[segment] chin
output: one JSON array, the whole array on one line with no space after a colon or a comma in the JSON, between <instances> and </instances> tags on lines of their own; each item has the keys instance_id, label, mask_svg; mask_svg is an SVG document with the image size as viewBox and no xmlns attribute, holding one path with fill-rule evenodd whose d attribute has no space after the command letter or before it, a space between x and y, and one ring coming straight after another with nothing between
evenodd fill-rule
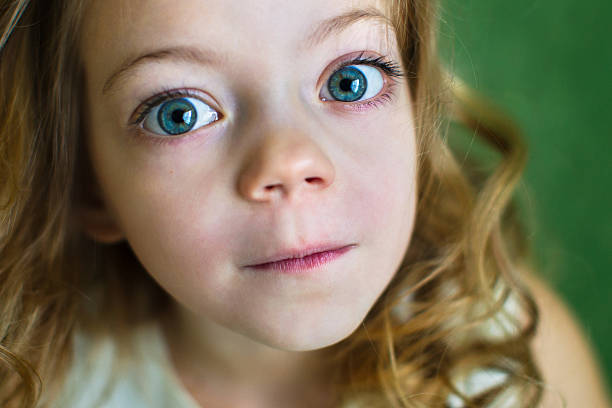
<instances>
[{"instance_id":1,"label":"chin","mask_svg":"<svg viewBox=\"0 0 612 408\"><path fill-rule=\"evenodd\" d=\"M287 351L311 351L331 346L349 337L361 324L365 316L359 315L351 318L335 319L331 317L324 318L314 324L306 324L306 322L301 322L297 324L294 322L283 330L279 328L262 332L259 329L256 335L251 334L249 337L253 338L271 347Z\"/></svg>"}]
</instances>

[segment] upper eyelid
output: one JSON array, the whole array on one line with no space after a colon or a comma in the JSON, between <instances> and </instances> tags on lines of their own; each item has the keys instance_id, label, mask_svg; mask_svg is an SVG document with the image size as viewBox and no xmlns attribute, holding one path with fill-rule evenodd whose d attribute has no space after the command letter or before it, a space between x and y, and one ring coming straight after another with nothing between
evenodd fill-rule
<instances>
[{"instance_id":1,"label":"upper eyelid","mask_svg":"<svg viewBox=\"0 0 612 408\"><path fill-rule=\"evenodd\" d=\"M336 69L342 68L346 66L362 64L367 65L374 66L378 66L381 64L388 64L392 65L395 72L395 76L403 76L404 74L400 66L394 61L385 56L381 55L375 58L371 57L363 58L364 52L362 52L359 56L348 60L340 64Z\"/></svg>"},{"instance_id":2,"label":"upper eyelid","mask_svg":"<svg viewBox=\"0 0 612 408\"><path fill-rule=\"evenodd\" d=\"M384 71L379 64L372 63L378 59L382 62L386 62L392 64L395 74L388 72L383 72L393 80L396 81L396 77L403 77L405 74L400 64L389 56L382 55L373 51L359 51L344 55L331 62L325 70L320 78L317 82L317 89L321 88L325 80L332 74L338 70L351 65L358 65L362 64L374 66ZM364 58L364 55L369 55L368 57ZM376 57L372 57L371 55L376 55Z\"/></svg>"},{"instance_id":3,"label":"upper eyelid","mask_svg":"<svg viewBox=\"0 0 612 408\"><path fill-rule=\"evenodd\" d=\"M394 72L384 72L394 80L397 78L405 75L400 65L389 57L374 52L362 51L347 54L340 57L328 65L317 84L317 90L322 86L321 81L323 81L335 72L345 67L352 65L368 65L376 67L384 71L376 61L393 65ZM218 107L204 98L198 97L205 92L192 88L175 88L173 89L166 89L142 101L130 117L128 125L132 126L136 126L142 123L147 114L155 107L165 102L174 98L189 97L197 98L219 112ZM377 54L376 58L371 56L364 58L366 54Z\"/></svg>"},{"instance_id":4,"label":"upper eyelid","mask_svg":"<svg viewBox=\"0 0 612 408\"><path fill-rule=\"evenodd\" d=\"M147 115L156 107L169 100L181 98L194 98L198 99L209 106L220 114L221 119L223 115L218 107L218 103L208 94L195 88L175 88L171 89L165 89L148 98L141 102L131 116L127 126L137 126L142 123ZM206 94L208 98L201 97ZM212 98L214 102L207 100Z\"/></svg>"}]
</instances>

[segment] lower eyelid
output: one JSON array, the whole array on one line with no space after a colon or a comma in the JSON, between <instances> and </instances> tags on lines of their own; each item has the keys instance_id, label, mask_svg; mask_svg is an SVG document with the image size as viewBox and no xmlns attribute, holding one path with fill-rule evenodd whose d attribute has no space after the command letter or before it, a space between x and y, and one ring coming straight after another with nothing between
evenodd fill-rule
<instances>
[{"instance_id":1,"label":"lower eyelid","mask_svg":"<svg viewBox=\"0 0 612 408\"><path fill-rule=\"evenodd\" d=\"M378 108L382 107L386 104L392 102L393 93L389 89L389 91L381 93L380 95L361 102L345 103L340 102L342 106L341 109L348 111L355 112L367 112L374 108Z\"/></svg>"},{"instance_id":2,"label":"lower eyelid","mask_svg":"<svg viewBox=\"0 0 612 408\"><path fill-rule=\"evenodd\" d=\"M208 99L212 98L206 93L194 88L176 88L174 89L165 89L161 90L145 100L140 102L140 104L132 114L128 122L128 126L136 126L143 122L146 115L150 113L155 107L158 107L168 100L180 98L194 98L209 106L218 112L220 112L217 103L211 103ZM203 97L202 95L206 95L208 97Z\"/></svg>"},{"instance_id":3,"label":"lower eyelid","mask_svg":"<svg viewBox=\"0 0 612 408\"><path fill-rule=\"evenodd\" d=\"M174 137L170 134L165 135L154 130L159 130L164 131L157 122L157 114L166 102L181 99L192 100L188 102L196 109L197 117L197 122L193 125L195 126L205 119L207 114L209 119L214 119L198 127L195 127L188 131L182 134L186 134L195 131L200 128L205 127L219 120L220 117L219 112L207 103L196 97L186 97L173 98L159 104L149 112L145 116L141 124L142 127L149 132L164 137ZM181 134L173 135L179 138ZM150 119L151 123L148 123Z\"/></svg>"},{"instance_id":4,"label":"lower eyelid","mask_svg":"<svg viewBox=\"0 0 612 408\"><path fill-rule=\"evenodd\" d=\"M193 138L199 137L201 131L205 131L206 125L193 131L177 136L161 136L148 131L140 126L131 129L130 132L133 138L138 142L153 145L165 146L172 145L177 145L184 142L187 142Z\"/></svg>"},{"instance_id":5,"label":"lower eyelid","mask_svg":"<svg viewBox=\"0 0 612 408\"><path fill-rule=\"evenodd\" d=\"M378 108L382 107L388 103L392 102L396 92L396 88L399 82L393 77L390 81L386 78L383 80L385 81L383 89L375 96L366 100L351 102L345 102L334 100L327 101L324 103L331 103L337 109L344 111L360 113L367 112L374 108Z\"/></svg>"},{"instance_id":6,"label":"lower eyelid","mask_svg":"<svg viewBox=\"0 0 612 408\"><path fill-rule=\"evenodd\" d=\"M398 78L390 77L386 73L381 71L380 73L383 78L383 87L379 94L366 100L350 102L344 102L333 99L321 98L320 99L332 104L341 110L355 112L365 112L375 108L381 107L387 103L391 102L395 92L394 89L397 84L401 82ZM159 136L142 128L144 117L142 110L139 108L133 114L128 123L128 128L134 131L137 136L144 138L155 143L163 144L168 143L174 143L181 139L185 139L190 138L190 134L197 133L200 128L175 137L167 136ZM184 89L165 91L163 92L169 95L172 91L174 97L194 97L201 100L198 96L200 91L182 88ZM207 104L219 113L219 118L211 123L214 123L224 118L224 114L220 113L214 104L210 104L206 101L202 100L203 103ZM151 133L155 136L150 136L145 133ZM210 124L200 127L207 128ZM164 103L161 100L159 104Z\"/></svg>"},{"instance_id":7,"label":"lower eyelid","mask_svg":"<svg viewBox=\"0 0 612 408\"><path fill-rule=\"evenodd\" d=\"M386 103L391 102L391 98L394 94L396 85L402 82L400 77L390 76L381 69L374 66L371 67L378 69L383 81L383 86L377 95L365 100L349 102L346 102L325 96L319 96L319 99L325 103L330 103L336 106L340 106L340 110L363 112L373 107L380 107ZM322 94L327 82L324 82L323 85L320 85ZM359 62L345 66L360 66ZM338 70L332 72L332 76L336 71ZM329 75L326 79L329 80Z\"/></svg>"}]
</instances>

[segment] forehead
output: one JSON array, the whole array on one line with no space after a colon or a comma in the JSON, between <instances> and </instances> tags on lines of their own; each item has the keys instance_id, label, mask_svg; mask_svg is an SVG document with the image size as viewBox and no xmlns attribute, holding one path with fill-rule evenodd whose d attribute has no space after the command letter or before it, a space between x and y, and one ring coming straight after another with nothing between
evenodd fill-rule
<instances>
[{"instance_id":1,"label":"forehead","mask_svg":"<svg viewBox=\"0 0 612 408\"><path fill-rule=\"evenodd\" d=\"M284 59L308 52L306 41L320 22L353 10L376 10L386 15L385 2L380 0L309 0L305 1L241 0L183 0L172 2L165 0L91 0L83 21L83 34L81 38L81 54L85 60L94 60L107 66L117 66L140 51L165 48L180 45L196 44L216 51L231 58L238 57L256 58L263 56L272 60L276 55ZM360 20L352 25L369 26L372 41L390 40L387 35L388 26L373 18Z\"/></svg>"},{"instance_id":2,"label":"forehead","mask_svg":"<svg viewBox=\"0 0 612 408\"><path fill-rule=\"evenodd\" d=\"M183 0L171 2L167 0L89 0L85 21L88 34L114 33L118 35L136 35L142 38L156 38L160 28L185 28L197 25L200 30L190 30L194 36L204 31L210 35L214 32L225 35L225 39L240 38L244 33L265 35L268 40L296 38L303 34L301 30L307 24L346 10L374 8L384 11L385 2L380 0L309 0L299 1L259 0L255 1L249 0ZM255 37L249 39L256 42L259 37Z\"/></svg>"}]
</instances>

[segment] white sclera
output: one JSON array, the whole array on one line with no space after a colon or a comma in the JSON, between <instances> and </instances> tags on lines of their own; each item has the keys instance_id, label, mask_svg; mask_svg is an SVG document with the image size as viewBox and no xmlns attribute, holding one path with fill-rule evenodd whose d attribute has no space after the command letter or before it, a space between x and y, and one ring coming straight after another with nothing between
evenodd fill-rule
<instances>
[{"instance_id":1,"label":"white sclera","mask_svg":"<svg viewBox=\"0 0 612 408\"><path fill-rule=\"evenodd\" d=\"M188 100L195 108L197 113L197 120L195 125L187 132L183 133L184 134L191 132L201 127L209 124L217 120L218 120L218 113L208 105L199 99L191 97L175 98ZM177 135L173 135L165 132L158 123L158 113L160 108L168 101L164 101L149 112L142 126L147 130L158 135L165 136L180 136L181 134Z\"/></svg>"},{"instance_id":2,"label":"white sclera","mask_svg":"<svg viewBox=\"0 0 612 408\"><path fill-rule=\"evenodd\" d=\"M382 74L378 68L368 65L351 65L341 69L349 67L359 70L366 78L367 82L367 87L365 92L360 99L352 102L356 102L366 100L376 96L382 89L384 85L384 79ZM326 85L322 91L323 91L321 96L323 100L328 100L339 101L330 95Z\"/></svg>"},{"instance_id":3,"label":"white sclera","mask_svg":"<svg viewBox=\"0 0 612 408\"><path fill-rule=\"evenodd\" d=\"M349 67L359 70L366 78L367 82L367 86L366 90L364 94L358 101L366 100L371 98L377 95L382 89L384 84L384 80L380 70L375 67L367 65L354 65Z\"/></svg>"}]
</instances>

